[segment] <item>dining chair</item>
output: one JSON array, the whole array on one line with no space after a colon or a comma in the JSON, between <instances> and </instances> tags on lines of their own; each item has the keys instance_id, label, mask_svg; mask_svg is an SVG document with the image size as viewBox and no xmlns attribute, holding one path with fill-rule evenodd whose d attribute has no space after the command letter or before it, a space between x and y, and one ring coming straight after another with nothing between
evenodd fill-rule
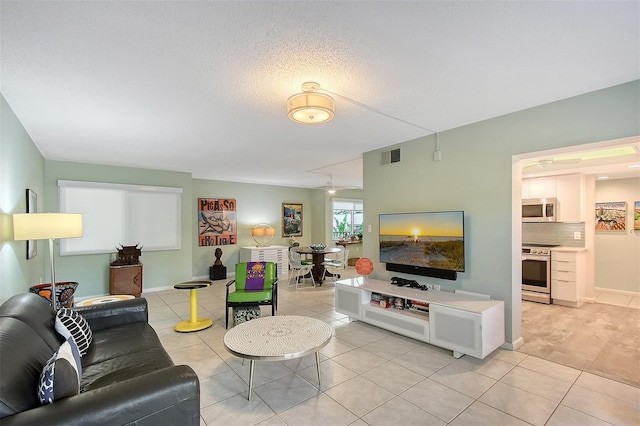
<instances>
[{"instance_id":1,"label":"dining chair","mask_svg":"<svg viewBox=\"0 0 640 426\"><path fill-rule=\"evenodd\" d=\"M323 264L324 268L323 275L323 282L326 275L327 269L332 275L333 281L334 283L341 277L340 272L345 270L348 262L349 249L345 249L335 254L335 258L326 260Z\"/></svg>"},{"instance_id":2,"label":"dining chair","mask_svg":"<svg viewBox=\"0 0 640 426\"><path fill-rule=\"evenodd\" d=\"M295 270L295 285L297 290L301 280L305 279L306 275L309 275L314 287L316 286L312 271L315 264L311 263L304 263L302 262L300 253L293 250L289 251L289 263L291 270L288 281L288 286L292 284L290 282Z\"/></svg>"},{"instance_id":3,"label":"dining chair","mask_svg":"<svg viewBox=\"0 0 640 426\"><path fill-rule=\"evenodd\" d=\"M273 262L241 262L236 264L235 271L235 278L226 284L225 309L225 328L228 328L229 308L266 305L270 305L272 309L272 316L274 316L277 310L277 298L278 294L277 289L278 282L277 275L277 265ZM235 291L230 291L231 285L234 285Z\"/></svg>"}]
</instances>

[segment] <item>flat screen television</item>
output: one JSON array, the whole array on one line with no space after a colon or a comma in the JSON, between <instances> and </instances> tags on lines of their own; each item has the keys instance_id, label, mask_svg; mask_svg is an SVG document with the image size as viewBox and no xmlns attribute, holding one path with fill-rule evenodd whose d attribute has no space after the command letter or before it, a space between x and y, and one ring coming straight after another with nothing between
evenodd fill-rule
<instances>
[{"instance_id":1,"label":"flat screen television","mask_svg":"<svg viewBox=\"0 0 640 426\"><path fill-rule=\"evenodd\" d=\"M465 272L464 229L464 211L444 211L436 212L397 213L379 215L379 247L380 263L386 263L387 270L454 280L457 279L457 272Z\"/></svg>"}]
</instances>

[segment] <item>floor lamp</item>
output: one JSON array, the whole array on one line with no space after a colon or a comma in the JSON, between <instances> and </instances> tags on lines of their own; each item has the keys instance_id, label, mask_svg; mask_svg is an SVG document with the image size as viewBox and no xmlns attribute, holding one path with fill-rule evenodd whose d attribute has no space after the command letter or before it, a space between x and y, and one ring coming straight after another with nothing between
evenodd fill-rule
<instances>
[{"instance_id":1,"label":"floor lamp","mask_svg":"<svg viewBox=\"0 0 640 426\"><path fill-rule=\"evenodd\" d=\"M55 272L53 243L54 239L83 237L82 224L82 215L71 213L28 213L26 214L14 214L13 218L14 240L49 240L49 250L51 273L51 302L54 311L57 311L57 302Z\"/></svg>"}]
</instances>

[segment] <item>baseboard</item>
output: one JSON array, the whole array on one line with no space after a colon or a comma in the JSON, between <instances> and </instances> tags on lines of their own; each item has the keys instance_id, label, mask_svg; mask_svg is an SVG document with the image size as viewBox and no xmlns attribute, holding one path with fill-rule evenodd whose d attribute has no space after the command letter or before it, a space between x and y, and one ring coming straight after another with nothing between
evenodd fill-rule
<instances>
[{"instance_id":1,"label":"baseboard","mask_svg":"<svg viewBox=\"0 0 640 426\"><path fill-rule=\"evenodd\" d=\"M524 343L524 338L520 337L513 342L506 342L500 346L501 348L509 350L514 351L521 347Z\"/></svg>"},{"instance_id":2,"label":"baseboard","mask_svg":"<svg viewBox=\"0 0 640 426\"><path fill-rule=\"evenodd\" d=\"M594 291L598 292L603 293L613 294L632 297L640 297L640 292L637 292L620 290L605 288L595 287Z\"/></svg>"}]
</instances>

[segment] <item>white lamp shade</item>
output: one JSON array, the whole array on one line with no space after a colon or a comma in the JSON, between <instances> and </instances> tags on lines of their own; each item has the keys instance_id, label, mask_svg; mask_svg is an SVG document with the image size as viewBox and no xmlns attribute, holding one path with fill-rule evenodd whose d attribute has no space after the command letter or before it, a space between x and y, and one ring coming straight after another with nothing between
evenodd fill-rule
<instances>
[{"instance_id":1,"label":"white lamp shade","mask_svg":"<svg viewBox=\"0 0 640 426\"><path fill-rule=\"evenodd\" d=\"M83 236L82 221L82 215L74 213L30 213L26 214L13 214L14 240L35 240L48 239L75 238Z\"/></svg>"},{"instance_id":2,"label":"white lamp shade","mask_svg":"<svg viewBox=\"0 0 640 426\"><path fill-rule=\"evenodd\" d=\"M317 124L327 122L333 119L335 115L335 104L333 98L325 94L313 92L304 92L292 96L287 100L288 117L295 122L306 124Z\"/></svg>"}]
</instances>

